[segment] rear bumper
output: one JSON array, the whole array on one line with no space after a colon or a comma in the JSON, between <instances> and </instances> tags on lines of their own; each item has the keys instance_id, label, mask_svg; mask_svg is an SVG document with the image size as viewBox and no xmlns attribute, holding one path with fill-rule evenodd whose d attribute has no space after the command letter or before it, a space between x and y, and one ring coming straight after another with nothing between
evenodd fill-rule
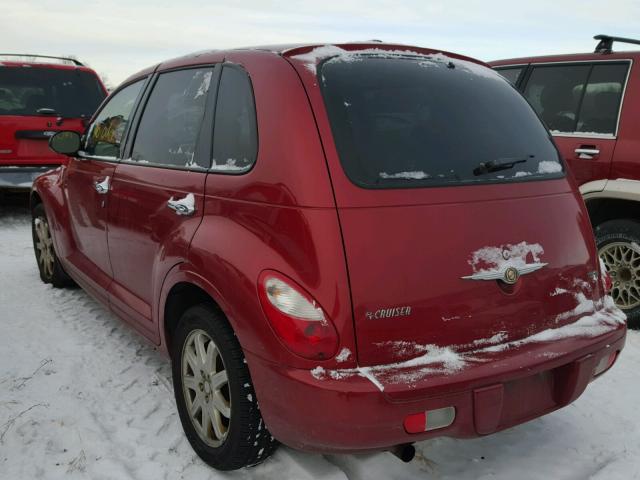
<instances>
[{"instance_id":1,"label":"rear bumper","mask_svg":"<svg viewBox=\"0 0 640 480\"><path fill-rule=\"evenodd\" d=\"M29 190L32 185L34 180L41 174L58 167L60 165L44 165L42 166L0 166L0 189Z\"/></svg>"},{"instance_id":2,"label":"rear bumper","mask_svg":"<svg viewBox=\"0 0 640 480\"><path fill-rule=\"evenodd\" d=\"M489 434L533 419L569 404L581 395L591 380L597 363L612 352L622 350L626 335L626 325L618 325L609 332L596 338L571 338L523 347L516 352L501 352L493 358L480 361L452 374L432 373L403 376L401 382L381 382L380 387L357 372L351 375L315 375L308 370L293 369L267 362L249 353L247 355L262 414L271 433L281 442L298 449L325 452L357 452L386 449L393 446L439 436L466 438ZM411 435L404 430L403 421L409 415L445 407L454 407L457 415L450 427Z\"/></svg>"}]
</instances>

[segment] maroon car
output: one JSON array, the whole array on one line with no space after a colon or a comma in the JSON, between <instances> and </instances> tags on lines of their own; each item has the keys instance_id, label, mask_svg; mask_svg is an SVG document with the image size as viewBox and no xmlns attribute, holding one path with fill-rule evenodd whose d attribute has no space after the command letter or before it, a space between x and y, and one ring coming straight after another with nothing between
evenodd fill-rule
<instances>
[{"instance_id":1,"label":"maroon car","mask_svg":"<svg viewBox=\"0 0 640 480\"><path fill-rule=\"evenodd\" d=\"M525 96L549 128L583 195L595 233L599 254L613 278L612 296L618 306L627 314L630 326L640 328L640 167L638 159L640 104L640 51L613 51L613 43L640 45L640 40L599 35L595 52L511 59L492 62L496 70L510 80Z\"/></svg>"},{"instance_id":2,"label":"maroon car","mask_svg":"<svg viewBox=\"0 0 640 480\"><path fill-rule=\"evenodd\" d=\"M355 44L267 47L209 52L167 61L132 76L111 95L91 121L83 140L74 132L57 133L49 142L54 150L71 156L68 165L38 178L31 193L34 245L42 280L61 287L73 280L172 357L175 397L184 430L195 451L212 466L226 470L259 463L271 454L279 441L296 448L322 452L358 452L391 448L403 459L411 458L413 442L436 436L471 437L489 434L550 412L573 402L593 379L611 367L623 347L626 331L625 317L607 295L607 273L599 262L586 210L573 180L567 175L552 139L528 103L504 78L476 60L417 47L367 43Z\"/></svg>"},{"instance_id":3,"label":"maroon car","mask_svg":"<svg viewBox=\"0 0 640 480\"><path fill-rule=\"evenodd\" d=\"M0 54L0 189L29 190L36 176L67 162L67 157L49 150L47 140L58 131L71 130L82 133L88 121L107 94L106 89L94 71L74 59L34 55Z\"/></svg>"}]
</instances>

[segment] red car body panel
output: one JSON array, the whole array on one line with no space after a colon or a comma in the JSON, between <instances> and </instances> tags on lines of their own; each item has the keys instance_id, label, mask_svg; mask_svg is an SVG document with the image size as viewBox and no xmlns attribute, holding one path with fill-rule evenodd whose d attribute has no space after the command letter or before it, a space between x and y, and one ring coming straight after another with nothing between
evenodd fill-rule
<instances>
[{"instance_id":1,"label":"red car body panel","mask_svg":"<svg viewBox=\"0 0 640 480\"><path fill-rule=\"evenodd\" d=\"M45 205L61 262L75 280L164 351L169 350L165 318L168 297L182 285L195 285L208 294L228 318L244 350L265 422L276 438L297 448L326 451L359 451L384 448L437 435L475 436L502 429L559 408L577 397L592 378L594 365L608 353L622 349L626 328L621 324L600 336L527 344L484 356L483 361L453 373L417 377L411 385L389 378L381 389L359 369L399 360L375 343L398 340L457 347L505 330L512 341L550 327L551 318L576 306L561 296L549 298L561 275L582 278L599 269L586 212L571 178L536 182L449 188L366 190L352 184L342 170L315 77L291 53L308 51L306 47L285 52L272 48L205 53L171 61L132 77L130 81L167 69L225 61L241 65L250 75L254 91L259 135L259 153L254 167L244 175L223 175L120 163L99 168L73 157L68 165L43 175L34 183L34 192ZM275 335L258 300L258 277L267 268L290 277L317 301L336 327L341 348L351 353L342 359L308 360L292 353ZM501 292L494 282L469 282L459 278L469 274L468 255L479 247L524 241L544 243L547 269L529 277L514 292ZM456 407L456 421L447 429L416 435L404 432L404 416L443 406ZM411 322L396 318L368 325L362 318L371 307L398 303L412 304L416 313ZM165 206L168 199L194 194L196 215L178 218ZM475 323L448 324L442 317L462 315L478 311ZM110 177L110 193L97 196L92 184ZM446 216L446 235L434 237ZM371 48L415 48L374 44ZM342 45L346 49L367 48L367 45ZM603 295L597 282L592 295ZM336 378L317 373L338 371ZM74 181L78 182L75 202L72 195ZM407 374L415 373L417 368L406 366ZM81 179L70 180L82 169ZM524 211L531 219L522 221Z\"/></svg>"}]
</instances>

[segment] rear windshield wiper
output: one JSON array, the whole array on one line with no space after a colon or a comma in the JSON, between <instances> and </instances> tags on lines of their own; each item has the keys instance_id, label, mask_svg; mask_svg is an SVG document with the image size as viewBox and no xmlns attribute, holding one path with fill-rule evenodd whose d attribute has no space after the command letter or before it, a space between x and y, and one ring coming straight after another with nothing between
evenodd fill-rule
<instances>
[{"instance_id":1,"label":"rear windshield wiper","mask_svg":"<svg viewBox=\"0 0 640 480\"><path fill-rule=\"evenodd\" d=\"M473 171L474 175L479 176L488 173L509 169L513 168L517 164L526 162L529 158L533 158L535 155L530 155L526 157L506 158L501 158L496 160L492 160L487 162L481 162Z\"/></svg>"}]
</instances>

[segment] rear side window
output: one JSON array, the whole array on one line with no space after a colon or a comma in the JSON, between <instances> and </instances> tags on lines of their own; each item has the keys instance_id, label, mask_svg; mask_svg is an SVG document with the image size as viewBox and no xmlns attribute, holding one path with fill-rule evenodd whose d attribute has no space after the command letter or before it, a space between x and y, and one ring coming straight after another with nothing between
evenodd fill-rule
<instances>
[{"instance_id":1,"label":"rear side window","mask_svg":"<svg viewBox=\"0 0 640 480\"><path fill-rule=\"evenodd\" d=\"M122 140L131 116L133 108L141 91L144 81L141 80L124 88L113 94L89 128L84 147L84 153L93 156L112 158L119 157Z\"/></svg>"},{"instance_id":2,"label":"rear side window","mask_svg":"<svg viewBox=\"0 0 640 480\"><path fill-rule=\"evenodd\" d=\"M222 71L215 115L213 148L211 172L240 173L248 171L256 160L258 145L255 104L251 82L246 72L238 67L225 66Z\"/></svg>"},{"instance_id":3,"label":"rear side window","mask_svg":"<svg viewBox=\"0 0 640 480\"><path fill-rule=\"evenodd\" d=\"M338 56L322 64L319 79L339 157L347 175L355 184L368 188L389 188L515 181L563 175L558 154L547 132L535 113L516 89L497 73L474 63L441 56L425 57L353 56L343 62Z\"/></svg>"},{"instance_id":4,"label":"rear side window","mask_svg":"<svg viewBox=\"0 0 640 480\"><path fill-rule=\"evenodd\" d=\"M524 91L526 97L553 133L575 133L611 135L615 133L621 99L629 63L596 63L598 64L560 65L546 65L534 67Z\"/></svg>"},{"instance_id":5,"label":"rear side window","mask_svg":"<svg viewBox=\"0 0 640 480\"><path fill-rule=\"evenodd\" d=\"M207 99L213 73L213 68L202 68L176 71L160 74L148 100L138 128L132 152L131 161L158 165L206 169L209 165L199 165L195 156L197 142L204 117Z\"/></svg>"},{"instance_id":6,"label":"rear side window","mask_svg":"<svg viewBox=\"0 0 640 480\"><path fill-rule=\"evenodd\" d=\"M516 85L524 69L523 65L518 67L496 68L496 71L509 81L511 84Z\"/></svg>"},{"instance_id":7,"label":"rear side window","mask_svg":"<svg viewBox=\"0 0 640 480\"><path fill-rule=\"evenodd\" d=\"M0 115L8 115L31 116L43 114L44 109L49 111L48 115L55 114L69 118L90 117L106 96L95 74L83 70L73 69L60 69L36 67L0 67Z\"/></svg>"},{"instance_id":8,"label":"rear side window","mask_svg":"<svg viewBox=\"0 0 640 480\"><path fill-rule=\"evenodd\" d=\"M609 134L614 134L616 130L619 109L628 69L628 64L595 64L588 81L578 118L577 131L586 133Z\"/></svg>"},{"instance_id":9,"label":"rear side window","mask_svg":"<svg viewBox=\"0 0 640 480\"><path fill-rule=\"evenodd\" d=\"M575 65L573 66L540 66L533 69L524 92L525 96L552 132L574 132L577 120L578 111L591 66L587 65Z\"/></svg>"}]
</instances>

